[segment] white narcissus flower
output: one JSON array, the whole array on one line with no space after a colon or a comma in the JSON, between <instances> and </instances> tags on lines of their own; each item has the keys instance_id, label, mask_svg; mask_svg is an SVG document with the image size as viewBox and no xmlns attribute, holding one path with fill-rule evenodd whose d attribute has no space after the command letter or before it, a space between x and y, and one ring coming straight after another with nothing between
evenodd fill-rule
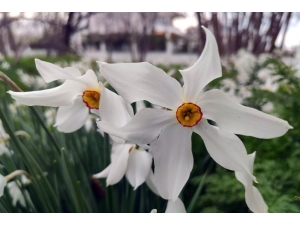
<instances>
[{"instance_id":1,"label":"white narcissus flower","mask_svg":"<svg viewBox=\"0 0 300 225\"><path fill-rule=\"evenodd\" d=\"M268 207L264 201L264 200L258 189L254 186L253 185L251 177L248 174L240 172L235 172L235 175L238 181L239 181L244 185L245 189L245 195L246 203L250 210L255 213L267 213L268 211ZM253 153L248 155L250 170L253 171L253 168L255 156L256 152Z\"/></svg>"},{"instance_id":2,"label":"white narcissus flower","mask_svg":"<svg viewBox=\"0 0 300 225\"><path fill-rule=\"evenodd\" d=\"M75 131L84 125L88 117L90 109L96 112L98 111L100 103L101 93L104 88L101 82L99 82L95 74L92 70L89 70L82 76L80 72L77 68L70 67L62 68L56 65L36 59L35 61L37 69L46 83L62 79L66 81L60 86L50 89L38 91L24 92L18 92L8 91L11 96L20 103L31 106L36 105L42 106L59 107L56 118L56 125L59 131L67 133Z\"/></svg>"},{"instance_id":3,"label":"white narcissus flower","mask_svg":"<svg viewBox=\"0 0 300 225\"><path fill-rule=\"evenodd\" d=\"M112 185L118 183L123 177L125 175L130 184L136 189L140 185L145 182L151 168L152 160L152 156L148 152L143 149L136 149L134 144L118 144L114 143L112 147L111 160L111 164L101 172L92 176L95 178L106 178L106 185Z\"/></svg>"},{"instance_id":4,"label":"white narcissus flower","mask_svg":"<svg viewBox=\"0 0 300 225\"><path fill-rule=\"evenodd\" d=\"M23 207L26 207L26 203L25 198L18 185L16 181L12 181L7 184L7 187L12 198L12 202L13 206L17 206L16 205L18 201Z\"/></svg>"},{"instance_id":5,"label":"white narcissus flower","mask_svg":"<svg viewBox=\"0 0 300 225\"><path fill-rule=\"evenodd\" d=\"M148 63L124 63L112 64L100 63L100 71L105 78L124 99L130 103L142 100L146 100L153 104L164 107L168 110L153 109L149 108L140 110L129 123L121 127L102 121L97 123L98 127L105 132L120 137L137 144L148 144L157 139L152 145L150 152L153 156L155 168L154 175L156 187L159 193L163 198L175 201L188 179L193 166L193 157L191 149L191 135L193 131L201 136L211 157L219 164L227 169L247 173L255 180L249 168L246 149L241 141L235 134L247 135L264 139L278 137L286 133L288 129L292 128L286 121L245 106L239 104L219 90L212 90L202 93L203 88L211 81L222 76L221 64L216 41L212 33L204 27L206 35L206 43L202 55L192 67L180 71L183 76L184 83L183 87L173 78L160 69ZM218 127L209 124L207 119L215 121Z\"/></svg>"},{"instance_id":6,"label":"white narcissus flower","mask_svg":"<svg viewBox=\"0 0 300 225\"><path fill-rule=\"evenodd\" d=\"M110 165L101 172L92 176L95 178L107 178L106 181L107 185L112 185L118 183L122 178L125 175L130 184L136 189L139 186L146 181L147 177L151 175L149 172L151 168L152 161L152 157L147 151L142 148L136 149L136 144L125 143L125 140L112 136L112 139L119 142L113 142L112 147L111 157L111 161ZM112 92L103 91L103 103L104 107L108 106L112 109L110 114L105 116L107 120L113 123L117 126L123 126L130 121L133 115L133 111L131 105L121 104L117 104L116 98L122 99L121 97ZM137 102L136 107L137 112L146 106L141 102ZM99 114L106 113L106 111L101 109Z\"/></svg>"},{"instance_id":7,"label":"white narcissus flower","mask_svg":"<svg viewBox=\"0 0 300 225\"><path fill-rule=\"evenodd\" d=\"M0 197L3 195L4 189L7 184L7 181L5 177L0 174Z\"/></svg>"},{"instance_id":8,"label":"white narcissus flower","mask_svg":"<svg viewBox=\"0 0 300 225\"><path fill-rule=\"evenodd\" d=\"M59 107L56 119L56 125L60 131L68 133L76 130L83 126L89 114L89 109L93 109L97 110L99 106L101 84L98 81L96 76L92 70L88 70L86 74L82 76L77 68L68 67L63 69L53 64L36 59L36 66L44 80L48 83L60 79L66 79L65 83L58 87L46 90L27 92L15 92L9 91L13 98L19 102L26 105L35 105Z\"/></svg>"}]
</instances>

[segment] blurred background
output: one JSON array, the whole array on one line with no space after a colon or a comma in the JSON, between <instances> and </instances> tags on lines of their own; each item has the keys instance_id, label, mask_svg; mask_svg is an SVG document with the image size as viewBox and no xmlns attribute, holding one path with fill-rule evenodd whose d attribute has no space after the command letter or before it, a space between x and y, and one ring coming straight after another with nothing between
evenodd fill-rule
<instances>
[{"instance_id":1,"label":"blurred background","mask_svg":"<svg viewBox=\"0 0 300 225\"><path fill-rule=\"evenodd\" d=\"M187 63L201 53L205 42L205 36L201 26L205 26L214 33L218 43L220 55L222 56L234 54L242 48L256 55L273 52L277 50L292 51L299 45L300 39L298 32L300 13L283 12L269 13L265 12L211 13L206 12L188 13L184 12L180 13L162 12L144 13L140 12L130 13L89 13L71 12L69 13L0 13L0 53L5 56L11 56L17 59L21 57L41 54L46 55L60 55L66 53L74 53L79 55L107 61L149 61L157 63L183 63Z\"/></svg>"},{"instance_id":2,"label":"blurred background","mask_svg":"<svg viewBox=\"0 0 300 225\"><path fill-rule=\"evenodd\" d=\"M67 12L63 13L0 13L0 70L12 79L24 91L47 89L61 84L58 80L47 85L35 69L34 57L63 67L72 66L80 69L83 75L87 69L93 69L100 80L104 80L95 61L116 62L136 62L147 61L161 68L168 74L182 83L182 79L178 70L192 65L200 55L205 44L205 34L200 26L205 26L215 34L222 62L223 76L207 85L206 90L217 88L223 91L238 102L276 116L288 121L294 128L282 137L266 140L243 136L239 136L244 143L249 154L256 151L254 173L259 183L254 185L259 189L269 208L269 212L300 212L300 201L294 197L300 195L300 52L300 13L292 12L241 12L213 13L209 12L149 13L136 12L132 13L94 13ZM19 105L5 92L11 89L4 83L0 81L0 120L0 174L7 175L18 169L26 170L31 176L31 181L22 176L14 178L5 189L4 195L0 199L0 211L5 212L149 212L154 208L164 213L167 202L151 192L144 183L135 192L124 177L119 184L107 187L104 179L96 180L90 176L103 170L110 163L110 149L107 136L99 133L92 115L84 127L71 134L60 133L54 128L56 109L48 107L30 107ZM193 141L194 167L189 180L180 196L189 212L249 212L244 197L244 187L236 179L233 172L218 166L209 156L201 138L194 134ZM152 106L146 101L147 108Z\"/></svg>"}]
</instances>

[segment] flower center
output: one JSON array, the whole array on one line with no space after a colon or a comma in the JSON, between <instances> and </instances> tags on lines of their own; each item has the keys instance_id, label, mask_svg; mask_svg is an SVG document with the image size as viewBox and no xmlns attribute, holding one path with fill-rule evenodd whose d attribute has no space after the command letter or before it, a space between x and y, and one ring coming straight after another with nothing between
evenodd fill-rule
<instances>
[{"instance_id":1,"label":"flower center","mask_svg":"<svg viewBox=\"0 0 300 225\"><path fill-rule=\"evenodd\" d=\"M100 97L100 93L96 91L86 90L87 91L83 92L82 98L84 103L85 103L88 108L93 109L99 109Z\"/></svg>"},{"instance_id":2,"label":"flower center","mask_svg":"<svg viewBox=\"0 0 300 225\"><path fill-rule=\"evenodd\" d=\"M184 126L187 127L192 127L198 124L198 123L202 118L203 114L200 108L200 107L195 104L191 103L184 103L180 106L179 106L176 112L176 117L179 123Z\"/></svg>"}]
</instances>

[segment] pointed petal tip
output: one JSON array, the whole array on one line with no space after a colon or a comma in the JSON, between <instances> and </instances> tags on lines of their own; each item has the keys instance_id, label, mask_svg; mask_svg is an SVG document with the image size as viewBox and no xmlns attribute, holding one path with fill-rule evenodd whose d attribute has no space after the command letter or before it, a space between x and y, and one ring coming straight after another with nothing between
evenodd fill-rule
<instances>
[{"instance_id":1,"label":"pointed petal tip","mask_svg":"<svg viewBox=\"0 0 300 225\"><path fill-rule=\"evenodd\" d=\"M97 174L95 174L91 176L93 177L91 178L98 179Z\"/></svg>"},{"instance_id":2,"label":"pointed petal tip","mask_svg":"<svg viewBox=\"0 0 300 225\"><path fill-rule=\"evenodd\" d=\"M98 69L101 71L103 65L107 64L109 63L98 61L96 61L98 64L100 68Z\"/></svg>"},{"instance_id":3,"label":"pointed petal tip","mask_svg":"<svg viewBox=\"0 0 300 225\"><path fill-rule=\"evenodd\" d=\"M255 176L253 174L252 176L252 180L256 183L258 183L258 182Z\"/></svg>"},{"instance_id":4,"label":"pointed petal tip","mask_svg":"<svg viewBox=\"0 0 300 225\"><path fill-rule=\"evenodd\" d=\"M212 32L208 29L202 25L201 27L205 32L207 35L207 31L208 32L212 34Z\"/></svg>"},{"instance_id":5,"label":"pointed petal tip","mask_svg":"<svg viewBox=\"0 0 300 225\"><path fill-rule=\"evenodd\" d=\"M36 67L38 63L39 64L45 62L37 58L33 59L35 60Z\"/></svg>"}]
</instances>

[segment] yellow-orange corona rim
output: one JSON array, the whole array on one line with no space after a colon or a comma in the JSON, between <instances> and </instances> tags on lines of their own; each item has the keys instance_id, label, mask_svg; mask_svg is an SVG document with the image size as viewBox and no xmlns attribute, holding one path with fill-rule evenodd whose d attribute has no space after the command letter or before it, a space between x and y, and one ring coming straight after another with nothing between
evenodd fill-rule
<instances>
[{"instance_id":1,"label":"yellow-orange corona rim","mask_svg":"<svg viewBox=\"0 0 300 225\"><path fill-rule=\"evenodd\" d=\"M100 99L100 93L96 91L86 90L87 91L83 92L82 98L84 103L85 103L88 108L93 109L99 109Z\"/></svg>"},{"instance_id":2,"label":"yellow-orange corona rim","mask_svg":"<svg viewBox=\"0 0 300 225\"><path fill-rule=\"evenodd\" d=\"M178 121L182 126L187 127L192 127L198 124L199 122L202 118L203 114L200 107L193 103L189 103L191 102L187 103L184 103L180 106L178 108L176 112L176 117Z\"/></svg>"}]
</instances>

